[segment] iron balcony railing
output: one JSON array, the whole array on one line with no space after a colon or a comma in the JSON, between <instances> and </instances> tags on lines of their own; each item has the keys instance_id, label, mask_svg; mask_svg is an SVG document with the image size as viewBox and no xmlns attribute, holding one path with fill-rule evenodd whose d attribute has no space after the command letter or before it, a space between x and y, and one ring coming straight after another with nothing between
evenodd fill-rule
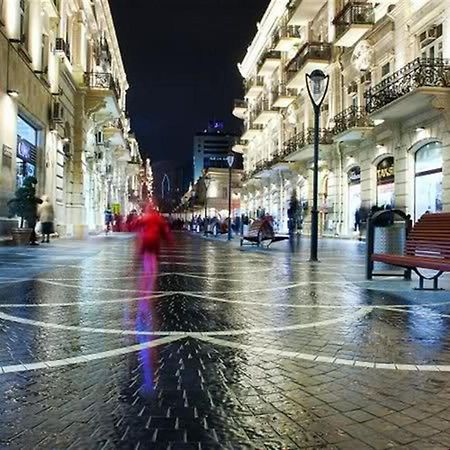
<instances>
[{"instance_id":1,"label":"iron balcony railing","mask_svg":"<svg viewBox=\"0 0 450 450\"><path fill-rule=\"evenodd\" d=\"M266 111L270 111L271 107L270 103L268 98L263 98L257 103L254 109L254 113L255 117L258 117L261 113Z\"/></svg>"},{"instance_id":2,"label":"iron balcony railing","mask_svg":"<svg viewBox=\"0 0 450 450\"><path fill-rule=\"evenodd\" d=\"M273 50L269 50L264 53L264 54L258 62L257 66L257 70L259 73L259 71L264 64L268 59L277 60L281 60L281 52L279 51Z\"/></svg>"},{"instance_id":3,"label":"iron balcony railing","mask_svg":"<svg viewBox=\"0 0 450 450\"><path fill-rule=\"evenodd\" d=\"M287 66L287 71L288 81L290 81L304 66L310 59L328 62L331 60L332 49L331 44L322 42L306 42L300 49L295 57L291 61Z\"/></svg>"},{"instance_id":4,"label":"iron balcony railing","mask_svg":"<svg viewBox=\"0 0 450 450\"><path fill-rule=\"evenodd\" d=\"M264 81L263 77L253 77L255 78L251 78L245 82L244 86L245 90L245 92L247 92L253 87L259 87L263 88L264 86Z\"/></svg>"},{"instance_id":5,"label":"iron balcony railing","mask_svg":"<svg viewBox=\"0 0 450 450\"><path fill-rule=\"evenodd\" d=\"M336 41L353 25L373 25L375 22L374 6L370 3L349 2L335 18L333 22L336 28Z\"/></svg>"},{"instance_id":6,"label":"iron balcony railing","mask_svg":"<svg viewBox=\"0 0 450 450\"><path fill-rule=\"evenodd\" d=\"M239 99L234 99L234 108L241 108L246 109L247 107L247 102L245 100Z\"/></svg>"},{"instance_id":7,"label":"iron balcony railing","mask_svg":"<svg viewBox=\"0 0 450 450\"><path fill-rule=\"evenodd\" d=\"M274 103L281 97L295 97L296 95L295 90L287 88L286 84L282 83L280 83L277 89L272 92L272 96L273 102Z\"/></svg>"},{"instance_id":8,"label":"iron balcony railing","mask_svg":"<svg viewBox=\"0 0 450 450\"><path fill-rule=\"evenodd\" d=\"M124 131L124 126L122 120L119 118L118 118L114 120L110 122L109 122L106 128L115 128L121 131Z\"/></svg>"},{"instance_id":9,"label":"iron balcony railing","mask_svg":"<svg viewBox=\"0 0 450 450\"><path fill-rule=\"evenodd\" d=\"M262 131L264 129L264 125L260 124L256 124L252 121L251 120L248 124L247 130L256 131Z\"/></svg>"},{"instance_id":10,"label":"iron balcony railing","mask_svg":"<svg viewBox=\"0 0 450 450\"><path fill-rule=\"evenodd\" d=\"M368 113L372 113L413 91L418 88L425 87L439 87L450 88L450 60L439 58L435 59L429 58L417 58L373 87L368 90L365 95L366 99L366 109Z\"/></svg>"},{"instance_id":11,"label":"iron balcony railing","mask_svg":"<svg viewBox=\"0 0 450 450\"><path fill-rule=\"evenodd\" d=\"M259 160L255 165L254 169L251 171L249 173L250 178L255 175L266 170L269 170L271 166L271 162L267 160Z\"/></svg>"},{"instance_id":12,"label":"iron balcony railing","mask_svg":"<svg viewBox=\"0 0 450 450\"><path fill-rule=\"evenodd\" d=\"M140 158L137 156L132 156L130 160L129 159L128 164L135 165L140 165L141 163Z\"/></svg>"},{"instance_id":13,"label":"iron balcony railing","mask_svg":"<svg viewBox=\"0 0 450 450\"><path fill-rule=\"evenodd\" d=\"M243 139L239 139L236 143L235 145L242 146L242 147L246 147L248 144L248 140Z\"/></svg>"},{"instance_id":14,"label":"iron balcony railing","mask_svg":"<svg viewBox=\"0 0 450 450\"><path fill-rule=\"evenodd\" d=\"M93 89L100 89L109 90L113 91L117 99L121 98L120 97L120 89L117 83L114 79L111 73L92 72L90 73L86 73L84 78L86 87Z\"/></svg>"},{"instance_id":15,"label":"iron balcony railing","mask_svg":"<svg viewBox=\"0 0 450 450\"><path fill-rule=\"evenodd\" d=\"M272 40L274 47L279 43L281 39L285 39L294 38L300 39L301 37L300 26L286 25L284 25L280 27L273 33Z\"/></svg>"},{"instance_id":16,"label":"iron balcony railing","mask_svg":"<svg viewBox=\"0 0 450 450\"><path fill-rule=\"evenodd\" d=\"M284 145L283 151L281 153L284 158L291 154L304 148L305 146L314 144L314 128L309 128L306 130L300 132L287 141ZM333 135L332 130L328 129L319 129L319 143L323 145L329 145L333 143Z\"/></svg>"},{"instance_id":17,"label":"iron balcony railing","mask_svg":"<svg viewBox=\"0 0 450 450\"><path fill-rule=\"evenodd\" d=\"M346 131L353 128L360 127L371 127L374 125L372 120L368 116L364 107L350 106L334 117L334 123L333 134L337 135Z\"/></svg>"}]
</instances>

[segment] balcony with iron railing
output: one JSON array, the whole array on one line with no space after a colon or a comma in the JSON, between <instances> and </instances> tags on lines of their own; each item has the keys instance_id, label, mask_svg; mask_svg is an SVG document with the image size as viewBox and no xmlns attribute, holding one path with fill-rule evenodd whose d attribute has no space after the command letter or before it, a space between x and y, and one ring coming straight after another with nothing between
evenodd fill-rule
<instances>
[{"instance_id":1,"label":"balcony with iron railing","mask_svg":"<svg viewBox=\"0 0 450 450\"><path fill-rule=\"evenodd\" d=\"M243 119L247 110L247 103L245 100L239 99L235 99L234 102L233 106L233 110L232 112L234 116L238 118Z\"/></svg>"},{"instance_id":2,"label":"balcony with iron railing","mask_svg":"<svg viewBox=\"0 0 450 450\"><path fill-rule=\"evenodd\" d=\"M264 79L261 77L254 77L245 81L244 85L245 93L245 97L248 98L253 98L258 96L264 89Z\"/></svg>"},{"instance_id":3,"label":"balcony with iron railing","mask_svg":"<svg viewBox=\"0 0 450 450\"><path fill-rule=\"evenodd\" d=\"M345 141L356 141L361 139L364 135L366 131L372 129L374 125L373 120L370 119L365 109L365 108L352 105L341 112L334 117L334 124L333 133L335 136L335 140L342 142Z\"/></svg>"},{"instance_id":4,"label":"balcony with iron railing","mask_svg":"<svg viewBox=\"0 0 450 450\"><path fill-rule=\"evenodd\" d=\"M376 85L368 90L365 95L366 99L366 109L373 119L401 119L431 109L433 100L442 95L445 102L450 91L450 60L439 58L417 58Z\"/></svg>"},{"instance_id":5,"label":"balcony with iron railing","mask_svg":"<svg viewBox=\"0 0 450 450\"><path fill-rule=\"evenodd\" d=\"M256 163L253 169L248 172L247 176L247 180L257 176L262 177L260 176L269 175L270 173L271 165L270 161L266 160L261 160L257 162Z\"/></svg>"},{"instance_id":6,"label":"balcony with iron railing","mask_svg":"<svg viewBox=\"0 0 450 450\"><path fill-rule=\"evenodd\" d=\"M283 52L287 52L291 51L294 47L300 45L301 41L301 35L300 30L302 29L298 26L288 25L282 25L277 29L273 35L272 40L273 46L275 50Z\"/></svg>"},{"instance_id":7,"label":"balcony with iron railing","mask_svg":"<svg viewBox=\"0 0 450 450\"><path fill-rule=\"evenodd\" d=\"M248 141L244 139L240 139L233 145L232 150L233 152L243 154L246 149L248 145Z\"/></svg>"},{"instance_id":8,"label":"balcony with iron railing","mask_svg":"<svg viewBox=\"0 0 450 450\"><path fill-rule=\"evenodd\" d=\"M308 128L308 129L301 131L285 142L281 156L288 161L300 161L313 157L312 147L314 143L314 128ZM319 129L319 145L329 145L333 144L333 134L331 129Z\"/></svg>"},{"instance_id":9,"label":"balcony with iron railing","mask_svg":"<svg viewBox=\"0 0 450 450\"><path fill-rule=\"evenodd\" d=\"M287 108L296 98L296 93L294 89L289 89L285 83L280 83L276 89L272 93L272 99L273 107L280 108Z\"/></svg>"},{"instance_id":10,"label":"balcony with iron railing","mask_svg":"<svg viewBox=\"0 0 450 450\"><path fill-rule=\"evenodd\" d=\"M345 6L338 14L333 21L336 28L336 32L335 45L345 47L352 47L359 41L368 30L372 29L375 22L374 6L370 3L352 2L348 2Z\"/></svg>"},{"instance_id":11,"label":"balcony with iron railing","mask_svg":"<svg viewBox=\"0 0 450 450\"><path fill-rule=\"evenodd\" d=\"M281 63L281 52L276 50L269 50L264 53L260 59L257 64L257 70L258 76L266 76L271 75L274 71Z\"/></svg>"},{"instance_id":12,"label":"balcony with iron railing","mask_svg":"<svg viewBox=\"0 0 450 450\"><path fill-rule=\"evenodd\" d=\"M264 129L264 125L260 124L256 124L253 115L248 122L247 125L246 129L242 136L242 139L246 141L250 141L257 137L261 134Z\"/></svg>"},{"instance_id":13,"label":"balcony with iron railing","mask_svg":"<svg viewBox=\"0 0 450 450\"><path fill-rule=\"evenodd\" d=\"M255 118L254 123L256 124L260 124L264 125L274 118L278 117L279 113L277 109L273 107L268 97L263 97L258 101L253 110L253 113Z\"/></svg>"},{"instance_id":14,"label":"balcony with iron railing","mask_svg":"<svg viewBox=\"0 0 450 450\"><path fill-rule=\"evenodd\" d=\"M112 74L110 73L92 72L90 73L85 73L84 79L85 87L89 90L106 91L110 91L114 94L117 99L120 99L120 89Z\"/></svg>"},{"instance_id":15,"label":"balcony with iron railing","mask_svg":"<svg viewBox=\"0 0 450 450\"><path fill-rule=\"evenodd\" d=\"M315 69L320 69L325 70L328 66L330 62L332 54L332 48L331 44L323 42L306 42L301 48L295 57L291 60L286 69L287 73L287 87L291 89L299 89L305 86L306 81L305 78L305 74Z\"/></svg>"},{"instance_id":16,"label":"balcony with iron railing","mask_svg":"<svg viewBox=\"0 0 450 450\"><path fill-rule=\"evenodd\" d=\"M119 86L110 72L91 72L84 74L84 84L83 86L86 92L86 97L85 102L87 110L97 111L101 114L105 113L107 115L117 118L121 117L122 113L121 98L121 94Z\"/></svg>"}]
</instances>

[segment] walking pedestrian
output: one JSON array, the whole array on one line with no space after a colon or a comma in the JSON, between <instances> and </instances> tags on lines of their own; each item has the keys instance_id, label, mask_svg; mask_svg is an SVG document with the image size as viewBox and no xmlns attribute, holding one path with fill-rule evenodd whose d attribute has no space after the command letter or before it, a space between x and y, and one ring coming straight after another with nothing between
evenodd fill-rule
<instances>
[{"instance_id":1,"label":"walking pedestrian","mask_svg":"<svg viewBox=\"0 0 450 450\"><path fill-rule=\"evenodd\" d=\"M149 291L153 290L158 270L158 259L162 241L171 242L171 236L168 224L158 211L150 204L145 209L145 211L138 224L138 233L137 246L138 254L142 257L143 263L143 279Z\"/></svg>"},{"instance_id":2,"label":"walking pedestrian","mask_svg":"<svg viewBox=\"0 0 450 450\"><path fill-rule=\"evenodd\" d=\"M38 216L41 223L42 241L40 242L45 243L43 242L50 243L50 234L54 233L54 208L47 195L43 195L42 198L42 202L38 208Z\"/></svg>"},{"instance_id":3,"label":"walking pedestrian","mask_svg":"<svg viewBox=\"0 0 450 450\"><path fill-rule=\"evenodd\" d=\"M104 214L105 228L105 232L106 236L111 230L111 226L113 221L113 215L111 210L109 206L108 206L105 211Z\"/></svg>"}]
</instances>

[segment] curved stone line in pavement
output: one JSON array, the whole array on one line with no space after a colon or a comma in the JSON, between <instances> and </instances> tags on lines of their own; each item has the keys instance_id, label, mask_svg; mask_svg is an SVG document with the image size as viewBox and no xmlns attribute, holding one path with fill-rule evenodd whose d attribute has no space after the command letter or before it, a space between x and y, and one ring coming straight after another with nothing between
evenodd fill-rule
<instances>
[{"instance_id":1,"label":"curved stone line in pavement","mask_svg":"<svg viewBox=\"0 0 450 450\"><path fill-rule=\"evenodd\" d=\"M116 349L98 353L56 360L15 365L0 366L0 375L2 374L22 372L43 369L48 369L66 366L70 365L74 365L107 358L120 356L168 344L183 338L182 336L166 336L149 342Z\"/></svg>"},{"instance_id":2,"label":"curved stone line in pavement","mask_svg":"<svg viewBox=\"0 0 450 450\"><path fill-rule=\"evenodd\" d=\"M280 327L261 327L244 329L215 331L194 332L178 331L142 331L87 327L57 324L53 323L33 320L7 314L0 311L0 320L6 321L43 328L71 331L80 331L92 333L103 334L132 335L155 336L189 336L194 337L206 335L211 336L235 336L248 334L285 331L293 331L297 330L315 328L332 325L349 320L354 320L364 316L372 311L373 307L367 307L358 311L346 314L338 318L330 319L311 323L291 325Z\"/></svg>"},{"instance_id":3,"label":"curved stone line in pavement","mask_svg":"<svg viewBox=\"0 0 450 450\"><path fill-rule=\"evenodd\" d=\"M270 292L293 289L297 287L308 285L326 285L347 286L347 287L352 285L352 283L344 280L342 282L338 281L304 281L289 285L258 289L236 290L214 291L208 291L209 293L216 294L246 294L266 292ZM85 286L61 283L53 281L48 281L44 279L36 279L36 281L47 284L63 287L102 291L121 292L132 292L140 289L127 289L103 287ZM169 291L173 294L201 294L205 291ZM161 291L140 291L143 293L161 293Z\"/></svg>"},{"instance_id":4,"label":"curved stone line in pavement","mask_svg":"<svg viewBox=\"0 0 450 450\"><path fill-rule=\"evenodd\" d=\"M53 278L46 277L44 278L36 278L35 281L50 282L75 281L95 281L126 280L139 279L146 275L141 274L137 275L94 278L90 276L88 280L83 280L83 277L65 278L67 277ZM215 275L223 275L222 272L216 274L200 275L189 272L161 272L156 275L159 278L176 275L182 277L217 281L238 282L242 282L242 279L223 278L219 278ZM344 276L331 272L321 272L320 275L344 277ZM267 278L262 279L252 279L252 283L267 283ZM248 275L254 274L254 271L249 271ZM233 273L247 274L241 271ZM272 270L270 269L266 271Z\"/></svg>"},{"instance_id":5,"label":"curved stone line in pavement","mask_svg":"<svg viewBox=\"0 0 450 450\"><path fill-rule=\"evenodd\" d=\"M45 308L56 307L63 307L76 306L78 307L86 305L109 304L125 303L129 303L143 300L147 301L167 297L173 294L169 293L160 293L158 294L153 294L150 299L149 296L127 297L117 299L107 300L84 301L76 302L47 303L37 304L0 304L0 308L37 308L41 307Z\"/></svg>"},{"instance_id":6,"label":"curved stone line in pavement","mask_svg":"<svg viewBox=\"0 0 450 450\"><path fill-rule=\"evenodd\" d=\"M207 335L203 335L196 338L214 345L247 351L248 352L274 355L278 357L282 357L306 360L312 362L325 363L348 366L358 368L381 369L385 370L408 371L413 371L450 372L450 365L394 364L396 363L378 363L367 361L354 360L325 356L296 352L286 351L250 345L241 344L223 339L218 339Z\"/></svg>"}]
</instances>

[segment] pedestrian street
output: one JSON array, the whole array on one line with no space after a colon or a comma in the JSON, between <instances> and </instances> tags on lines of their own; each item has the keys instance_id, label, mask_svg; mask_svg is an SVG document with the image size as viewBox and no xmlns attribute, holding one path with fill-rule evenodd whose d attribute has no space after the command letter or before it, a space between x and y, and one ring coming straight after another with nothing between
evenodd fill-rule
<instances>
[{"instance_id":1,"label":"pedestrian street","mask_svg":"<svg viewBox=\"0 0 450 450\"><path fill-rule=\"evenodd\" d=\"M362 449L448 449L450 445L450 291L422 292L412 290L416 283L390 279L365 280L365 245L351 240L320 240L320 263L308 263L309 240L300 240L292 253L287 242L278 244L269 250L259 250L176 232L173 244L163 248L157 274L147 274L136 255L133 236L126 234L95 237L83 242L63 240L33 248L0 247L0 402L2 409L0 448L23 449ZM443 278L442 287L450 288L449 278Z\"/></svg>"}]
</instances>

